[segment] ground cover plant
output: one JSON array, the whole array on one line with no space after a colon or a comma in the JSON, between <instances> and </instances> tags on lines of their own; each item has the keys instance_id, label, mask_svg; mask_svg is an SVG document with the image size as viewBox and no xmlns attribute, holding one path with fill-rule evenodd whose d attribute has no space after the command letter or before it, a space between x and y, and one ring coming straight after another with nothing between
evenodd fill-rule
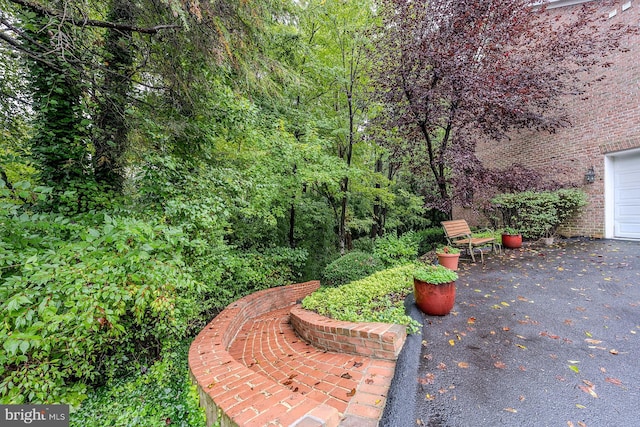
<instances>
[{"instance_id":1,"label":"ground cover plant","mask_svg":"<svg viewBox=\"0 0 640 427\"><path fill-rule=\"evenodd\" d=\"M188 350L191 343L190 337L164 350L162 358L151 366L137 364L133 366L129 375L113 379L109 383L90 392L83 404L71 417L70 427L102 427L108 425L117 426L154 427L164 425L187 427L202 427L206 425L204 411L198 405L198 398L195 386L190 380L187 363Z\"/></svg>"},{"instance_id":2,"label":"ground cover plant","mask_svg":"<svg viewBox=\"0 0 640 427\"><path fill-rule=\"evenodd\" d=\"M365 278L337 287L322 287L304 299L302 303L303 308L314 311L319 314L339 320L355 322L382 322L406 325L411 333L418 331L419 324L409 316L405 314L404 301L406 296L413 291L413 273L418 264L410 263L377 272Z\"/></svg>"}]
</instances>

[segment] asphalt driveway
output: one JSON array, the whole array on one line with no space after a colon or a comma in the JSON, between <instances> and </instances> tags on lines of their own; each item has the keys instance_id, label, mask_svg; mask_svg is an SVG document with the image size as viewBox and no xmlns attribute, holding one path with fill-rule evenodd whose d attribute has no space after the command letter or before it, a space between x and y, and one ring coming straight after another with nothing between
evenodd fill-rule
<instances>
[{"instance_id":1,"label":"asphalt driveway","mask_svg":"<svg viewBox=\"0 0 640 427\"><path fill-rule=\"evenodd\" d=\"M423 324L422 334L410 335L400 356L380 426L397 427L408 426L601 426L634 427L640 425L640 242L609 240L568 239L550 247L530 243L520 250L506 250L503 255L487 254L485 266L462 260L455 307L451 314L440 317L425 316L416 309L410 296L407 300L408 311Z\"/></svg>"}]
</instances>

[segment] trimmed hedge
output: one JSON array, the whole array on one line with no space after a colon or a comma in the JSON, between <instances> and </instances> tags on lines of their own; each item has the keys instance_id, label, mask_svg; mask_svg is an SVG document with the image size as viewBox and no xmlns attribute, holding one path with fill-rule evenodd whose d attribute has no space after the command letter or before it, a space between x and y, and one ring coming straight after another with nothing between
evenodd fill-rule
<instances>
[{"instance_id":1,"label":"trimmed hedge","mask_svg":"<svg viewBox=\"0 0 640 427\"><path fill-rule=\"evenodd\" d=\"M321 279L322 284L328 286L339 286L368 276L371 274L384 268L382 261L374 255L361 251L356 250L348 253L329 264L323 271Z\"/></svg>"}]
</instances>

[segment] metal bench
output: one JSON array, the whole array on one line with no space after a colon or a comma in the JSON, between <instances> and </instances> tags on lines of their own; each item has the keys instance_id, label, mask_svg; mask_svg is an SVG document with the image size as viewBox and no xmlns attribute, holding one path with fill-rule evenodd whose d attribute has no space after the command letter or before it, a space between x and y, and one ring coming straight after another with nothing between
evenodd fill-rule
<instances>
[{"instance_id":1,"label":"metal bench","mask_svg":"<svg viewBox=\"0 0 640 427\"><path fill-rule=\"evenodd\" d=\"M447 241L449 245L465 249L469 252L474 263L475 262L474 249L490 245L491 245L493 252L499 251L499 244L494 237L474 237L466 220L441 221ZM479 250L481 257L481 262L484 263L483 252Z\"/></svg>"}]
</instances>

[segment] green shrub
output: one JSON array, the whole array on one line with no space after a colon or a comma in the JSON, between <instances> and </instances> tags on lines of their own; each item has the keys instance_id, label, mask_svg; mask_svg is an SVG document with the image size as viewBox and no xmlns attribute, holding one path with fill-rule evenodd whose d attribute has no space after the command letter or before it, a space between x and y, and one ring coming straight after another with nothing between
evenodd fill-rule
<instances>
[{"instance_id":1,"label":"green shrub","mask_svg":"<svg viewBox=\"0 0 640 427\"><path fill-rule=\"evenodd\" d=\"M554 191L544 191L540 192L528 191L517 193L507 193L498 195L491 200L491 212L499 213L504 227L516 228L525 238L536 238L553 235L561 224L572 217L578 209L586 204L586 196L583 191L576 189L562 189Z\"/></svg>"},{"instance_id":2,"label":"green shrub","mask_svg":"<svg viewBox=\"0 0 640 427\"><path fill-rule=\"evenodd\" d=\"M442 227L434 227L421 230L416 233L419 241L418 252L420 254L424 254L432 250L439 245L446 243L446 240L443 229Z\"/></svg>"},{"instance_id":3,"label":"green shrub","mask_svg":"<svg viewBox=\"0 0 640 427\"><path fill-rule=\"evenodd\" d=\"M384 265L375 255L356 250L354 250L335 260L324 268L321 278L322 284L328 286L339 286L368 276L371 274L384 268Z\"/></svg>"},{"instance_id":4,"label":"green shrub","mask_svg":"<svg viewBox=\"0 0 640 427\"><path fill-rule=\"evenodd\" d=\"M362 237L352 241L352 250L356 250L369 253L373 253L374 249L375 240L369 237Z\"/></svg>"},{"instance_id":5,"label":"green shrub","mask_svg":"<svg viewBox=\"0 0 640 427\"><path fill-rule=\"evenodd\" d=\"M245 252L229 251L225 256L216 261L223 272L219 286L229 295L222 301L227 303L229 299L236 299L258 290L294 283L300 278L306 262L308 254L305 249L297 249L278 247L261 251Z\"/></svg>"},{"instance_id":6,"label":"green shrub","mask_svg":"<svg viewBox=\"0 0 640 427\"><path fill-rule=\"evenodd\" d=\"M323 287L305 298L301 304L304 308L335 319L356 322L381 322L407 325L411 333L415 333L420 325L409 316L405 315L404 299L413 289L413 273L416 268L416 264L408 264L377 272L365 278L337 287Z\"/></svg>"},{"instance_id":7,"label":"green shrub","mask_svg":"<svg viewBox=\"0 0 640 427\"><path fill-rule=\"evenodd\" d=\"M415 232L410 231L398 237L395 233L388 234L380 238L376 239L374 246L374 254L388 267L404 264L415 261L418 255L419 237Z\"/></svg>"},{"instance_id":8,"label":"green shrub","mask_svg":"<svg viewBox=\"0 0 640 427\"><path fill-rule=\"evenodd\" d=\"M183 234L180 229L123 217L111 217L105 214L77 217L72 221L61 216L23 212L19 216L11 215L5 210L0 212L0 259L3 264L0 291L0 309L3 314L0 335L3 350L0 354L0 403L36 403L65 402L75 404L84 399L88 384L95 384L125 368L136 358L155 358L165 342L185 337L201 311L200 298L205 289L203 284L194 280L182 257L181 248Z\"/></svg>"}]
</instances>

